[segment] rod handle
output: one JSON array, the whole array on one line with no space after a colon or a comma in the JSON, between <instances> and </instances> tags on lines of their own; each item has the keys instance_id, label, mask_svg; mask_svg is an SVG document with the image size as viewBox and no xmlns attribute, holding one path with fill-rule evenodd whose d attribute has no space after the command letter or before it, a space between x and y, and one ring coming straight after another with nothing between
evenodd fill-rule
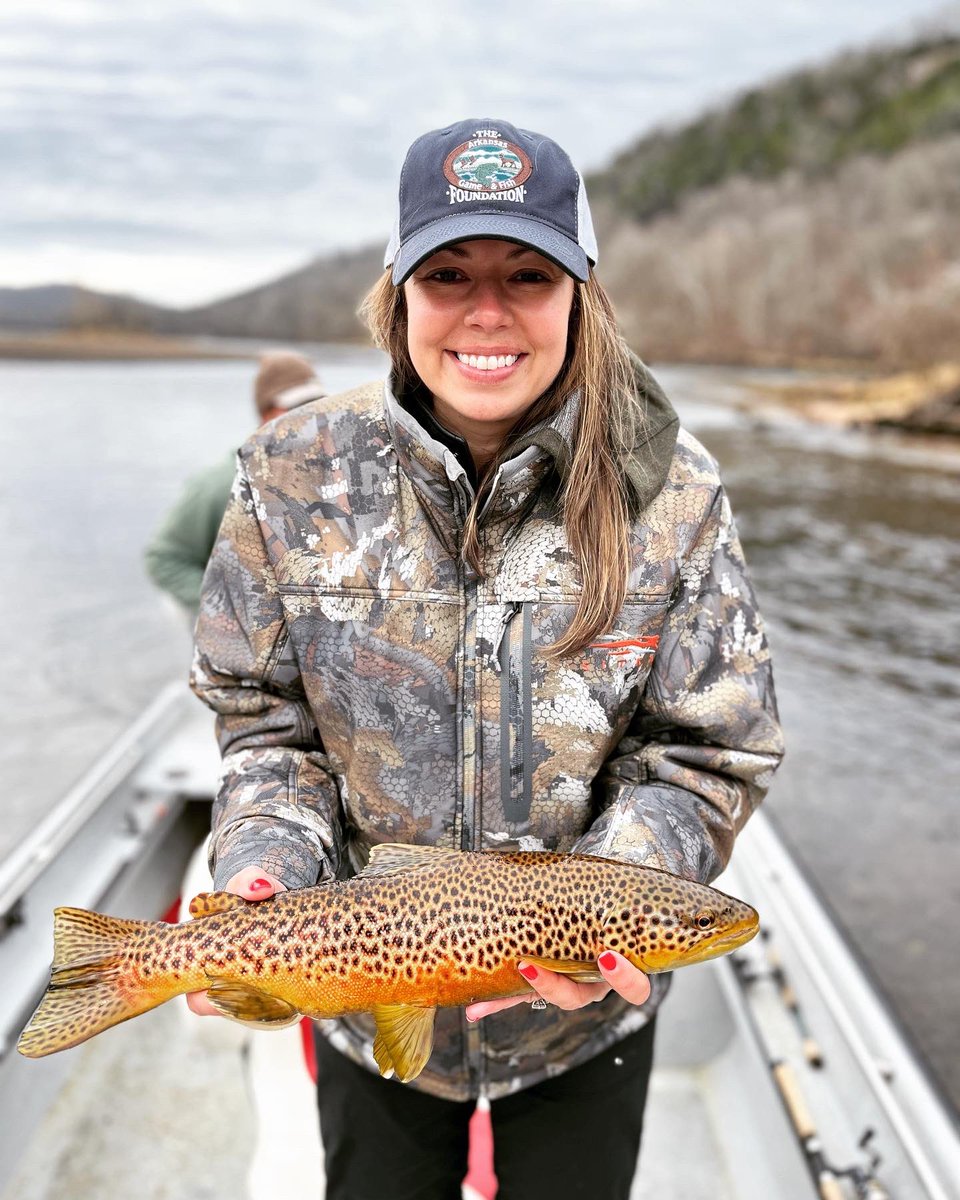
<instances>
[{"instance_id":1,"label":"rod handle","mask_svg":"<svg viewBox=\"0 0 960 1200\"><path fill-rule=\"evenodd\" d=\"M821 1200L845 1200L845 1194L841 1186L835 1176L831 1173L824 1173L819 1180L819 1191Z\"/></svg>"},{"instance_id":2,"label":"rod handle","mask_svg":"<svg viewBox=\"0 0 960 1200\"><path fill-rule=\"evenodd\" d=\"M791 1066L783 1061L772 1063L772 1073L794 1128L799 1138L804 1141L809 1138L816 1136L816 1128L795 1074Z\"/></svg>"}]
</instances>

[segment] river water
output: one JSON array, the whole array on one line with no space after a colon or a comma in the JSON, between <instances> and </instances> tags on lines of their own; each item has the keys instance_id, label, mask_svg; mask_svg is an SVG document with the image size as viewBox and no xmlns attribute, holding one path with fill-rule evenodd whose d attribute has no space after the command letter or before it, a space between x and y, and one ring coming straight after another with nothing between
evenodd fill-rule
<instances>
[{"instance_id":1,"label":"river water","mask_svg":"<svg viewBox=\"0 0 960 1200\"><path fill-rule=\"evenodd\" d=\"M789 753L768 801L768 811L829 903L955 1102L960 1104L960 874L957 857L960 803L960 447L911 440L897 434L844 433L743 413L744 372L666 366L657 372L686 423L720 459L769 629ZM0 562L0 669L5 683L0 691L0 856L10 850L168 680L186 672L189 654L187 633L142 574L142 547L188 475L216 460L253 428L250 362L0 363L0 526L7 541ZM315 355L331 391L381 375L383 358L372 350L324 346Z\"/></svg>"}]
</instances>

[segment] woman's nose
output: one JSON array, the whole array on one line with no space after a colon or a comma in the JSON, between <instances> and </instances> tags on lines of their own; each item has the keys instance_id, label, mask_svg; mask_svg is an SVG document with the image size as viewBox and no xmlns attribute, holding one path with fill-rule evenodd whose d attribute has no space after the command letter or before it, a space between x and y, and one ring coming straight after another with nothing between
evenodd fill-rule
<instances>
[{"instance_id":1,"label":"woman's nose","mask_svg":"<svg viewBox=\"0 0 960 1200\"><path fill-rule=\"evenodd\" d=\"M498 329L512 324L512 316L507 299L499 285L493 282L478 282L471 291L470 300L466 314L466 322L471 326L484 329Z\"/></svg>"}]
</instances>

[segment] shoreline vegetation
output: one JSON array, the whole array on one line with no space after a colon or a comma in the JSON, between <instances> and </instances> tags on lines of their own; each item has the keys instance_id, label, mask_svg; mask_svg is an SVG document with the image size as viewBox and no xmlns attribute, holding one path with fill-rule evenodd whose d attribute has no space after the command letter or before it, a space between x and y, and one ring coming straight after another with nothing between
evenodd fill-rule
<instances>
[{"instance_id":1,"label":"shoreline vegetation","mask_svg":"<svg viewBox=\"0 0 960 1200\"><path fill-rule=\"evenodd\" d=\"M869 374L861 369L858 373L837 371L810 379L772 382L746 379L743 386L758 397L761 404L765 401L807 421L844 428L894 428L914 433L960 437L960 362L946 362L925 368L880 374Z\"/></svg>"},{"instance_id":2,"label":"shoreline vegetation","mask_svg":"<svg viewBox=\"0 0 960 1200\"><path fill-rule=\"evenodd\" d=\"M63 329L43 332L0 331L0 360L75 361L115 361L169 359L225 359L256 358L256 350L229 346L204 337L181 337L124 330L98 329Z\"/></svg>"},{"instance_id":3,"label":"shoreline vegetation","mask_svg":"<svg viewBox=\"0 0 960 1200\"><path fill-rule=\"evenodd\" d=\"M774 409L810 422L845 428L896 428L915 433L960 437L960 361L895 372L883 371L880 366L834 360L771 361L766 355L760 361L718 364L675 360L690 365L742 367L744 394L756 396L755 404L745 399L741 407L750 410ZM0 360L66 361L236 360L255 359L264 341L181 337L118 330L98 329L27 333L0 330ZM757 370L801 371L803 378L778 380L750 378L749 372Z\"/></svg>"}]
</instances>

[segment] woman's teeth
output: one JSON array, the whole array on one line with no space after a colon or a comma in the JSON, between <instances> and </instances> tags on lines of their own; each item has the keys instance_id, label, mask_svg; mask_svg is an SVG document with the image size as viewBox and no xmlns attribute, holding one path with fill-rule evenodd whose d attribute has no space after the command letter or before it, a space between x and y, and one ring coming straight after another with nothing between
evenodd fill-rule
<instances>
[{"instance_id":1,"label":"woman's teeth","mask_svg":"<svg viewBox=\"0 0 960 1200\"><path fill-rule=\"evenodd\" d=\"M457 357L460 362L473 368L484 370L492 370L512 365L517 361L519 355L492 356L480 355L468 355L457 352Z\"/></svg>"}]
</instances>

